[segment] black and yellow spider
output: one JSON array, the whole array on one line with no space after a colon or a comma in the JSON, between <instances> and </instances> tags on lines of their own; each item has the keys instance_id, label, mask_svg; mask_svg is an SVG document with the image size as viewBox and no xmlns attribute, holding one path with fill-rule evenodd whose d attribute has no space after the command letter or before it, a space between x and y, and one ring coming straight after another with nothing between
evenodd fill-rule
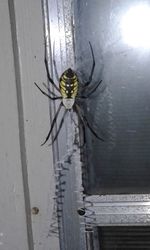
<instances>
[{"instance_id":1,"label":"black and yellow spider","mask_svg":"<svg viewBox=\"0 0 150 250\"><path fill-rule=\"evenodd\" d=\"M104 142L103 138L99 137L89 123L86 117L83 113L78 103L78 100L81 99L89 98L92 93L95 92L98 87L102 81L101 79L96 86L92 87L89 86L92 80L93 75L95 66L95 61L93 49L91 43L89 42L90 47L93 61L91 72L88 81L81 86L80 85L78 77L75 71L74 71L70 68L69 68L63 72L60 78L58 76L55 60L54 61L54 65L56 76L59 82L59 87L56 85L50 75L46 55L46 50L45 53L45 63L47 74L48 79L55 89L59 92L60 96L56 96L53 92L49 90L44 83L43 83L46 88L48 89L48 93L44 92L36 83L34 83L39 90L46 96L51 100L55 101L56 100L60 99L61 101L57 110L54 118L52 122L51 127L47 136L45 140L41 145L44 145L48 140L51 134L58 117L60 111L63 106L65 109L64 113L61 120L57 131L51 143L52 144L56 139L62 127L66 113L69 111L74 110L77 114L79 119L84 127L88 127L95 137ZM86 95L85 93L86 90Z\"/></svg>"}]
</instances>

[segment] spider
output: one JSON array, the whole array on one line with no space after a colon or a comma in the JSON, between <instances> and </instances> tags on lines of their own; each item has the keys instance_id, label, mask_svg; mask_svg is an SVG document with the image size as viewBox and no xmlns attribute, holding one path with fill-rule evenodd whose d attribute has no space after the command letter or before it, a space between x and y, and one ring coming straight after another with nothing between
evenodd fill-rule
<instances>
[{"instance_id":1,"label":"spider","mask_svg":"<svg viewBox=\"0 0 150 250\"><path fill-rule=\"evenodd\" d=\"M96 90L99 86L101 84L102 80L100 80L96 86L92 87L89 86L92 80L95 67L95 59L93 49L91 43L89 42L92 58L93 61L90 75L88 81L84 83L83 87L82 87L79 95L79 88L81 87L79 81L78 77L75 71L70 68L69 68L63 72L60 78L59 78L57 70L56 65L55 59L53 60L55 72L57 79L59 82L59 87L57 86L53 80L50 75L47 58L46 57L46 47L45 50L45 65L48 79L55 89L59 94L60 95L54 95L56 94L51 91L50 91L48 87L43 83L44 87L46 87L48 91L48 94L44 91L38 86L36 82L34 82L34 83L41 93L46 96L51 100L55 101L56 100L61 100L53 120L48 134L45 140L41 145L41 146L45 144L48 140L53 130L54 126L55 125L60 112L61 108L64 107L64 112L57 131L50 145L53 144L57 137L62 127L67 112L72 110L76 112L80 121L84 128L87 126L93 135L97 138L102 141L104 141L104 139L98 135L97 134L92 127L83 113L78 103L79 100L89 98ZM88 93L84 93L87 92L88 90Z\"/></svg>"}]
</instances>

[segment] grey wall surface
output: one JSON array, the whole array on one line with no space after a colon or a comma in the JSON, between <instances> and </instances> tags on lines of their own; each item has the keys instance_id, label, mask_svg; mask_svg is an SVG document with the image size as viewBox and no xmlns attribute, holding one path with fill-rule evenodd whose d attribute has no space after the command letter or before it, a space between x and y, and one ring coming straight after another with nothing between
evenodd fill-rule
<instances>
[{"instance_id":1,"label":"grey wall surface","mask_svg":"<svg viewBox=\"0 0 150 250\"><path fill-rule=\"evenodd\" d=\"M0 5L0 78L1 76L0 90L0 185L0 249L5 250L50 250L59 249L58 239L54 237L48 237L52 216L54 184L52 157L52 151L50 147L41 147L40 145L46 134L49 128L49 115L48 100L44 99L40 94L35 87L34 82L40 83L46 81L46 76L44 64L44 50L42 9L40 0L29 0L31 1L17 0L11 1L1 0ZM39 209L38 214L34 214L33 206Z\"/></svg>"},{"instance_id":2,"label":"grey wall surface","mask_svg":"<svg viewBox=\"0 0 150 250\"><path fill-rule=\"evenodd\" d=\"M27 242L26 217L24 201L24 197L22 177L22 171L20 151L19 131L18 118L17 98L16 93L16 88L14 62L13 57L12 46L11 31L9 15L8 2L6 1L0 1L0 27L1 31L0 46L0 70L1 80L0 89L1 87L0 96L0 112L1 116L0 121L0 136L1 140L0 161L0 170L1 168L0 180L0 248L6 250L19 249L21 245L23 250L28 249Z\"/></svg>"}]
</instances>

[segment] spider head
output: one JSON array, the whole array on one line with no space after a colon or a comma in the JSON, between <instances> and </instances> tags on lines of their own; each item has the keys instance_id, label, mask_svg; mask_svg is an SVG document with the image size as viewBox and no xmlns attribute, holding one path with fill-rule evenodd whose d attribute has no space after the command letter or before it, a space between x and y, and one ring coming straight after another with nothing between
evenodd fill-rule
<instances>
[{"instance_id":1,"label":"spider head","mask_svg":"<svg viewBox=\"0 0 150 250\"><path fill-rule=\"evenodd\" d=\"M69 78L73 78L75 74L75 72L70 68L68 68L65 72L66 77Z\"/></svg>"}]
</instances>

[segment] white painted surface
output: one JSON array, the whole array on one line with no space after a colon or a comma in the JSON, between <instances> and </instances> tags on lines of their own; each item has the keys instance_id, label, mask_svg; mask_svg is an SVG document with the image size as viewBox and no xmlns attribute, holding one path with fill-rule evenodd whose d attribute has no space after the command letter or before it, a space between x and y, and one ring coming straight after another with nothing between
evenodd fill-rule
<instances>
[{"instance_id":1,"label":"white painted surface","mask_svg":"<svg viewBox=\"0 0 150 250\"><path fill-rule=\"evenodd\" d=\"M48 132L50 124L49 123L49 110L48 99L41 95L41 94L35 86L34 81L41 85L42 81L46 82L46 75L44 61L44 43L43 26L41 2L40 0L15 0L15 8L17 28L17 34L20 56L21 78L21 82L23 102L25 137L27 165L29 188L31 208L35 206L39 208L39 215L32 215L32 224L34 244L34 250L51 250L58 249L57 239L51 237L47 237L51 222L52 214L54 190L54 183L52 159L52 151L50 147L46 146L41 147L40 145L45 138Z\"/></svg>"},{"instance_id":2,"label":"white painted surface","mask_svg":"<svg viewBox=\"0 0 150 250\"><path fill-rule=\"evenodd\" d=\"M13 38L13 43L15 47L15 58L13 55L11 31L8 1L2 0L0 3L0 28L1 32L0 45L0 74L1 78L0 89L0 165L1 172L0 177L0 249L5 250L59 250L58 238L52 237L47 237L51 222L53 204L54 188L54 184L52 151L50 147L46 146L40 146L48 132L49 128L49 106L48 102L35 87L34 83L35 81L40 85L43 81L46 82L46 74L44 64L44 46L42 12L40 0L14 0L14 10L16 22L17 42ZM32 207L39 207L39 212L37 215L31 214ZM18 63L16 62L17 48L19 53L19 59ZM30 237L28 247L28 239L27 235ZM26 223L26 217L29 223Z\"/></svg>"},{"instance_id":3,"label":"white painted surface","mask_svg":"<svg viewBox=\"0 0 150 250\"><path fill-rule=\"evenodd\" d=\"M5 250L28 250L27 240L26 219L25 213L24 198L22 176L22 170L20 154L19 132L18 123L18 112L17 108L16 87L14 68L14 64L12 46L10 25L8 4L6 0L2 0L0 3L0 34L1 32L0 41L0 80L1 78L0 87L0 249Z\"/></svg>"}]
</instances>

